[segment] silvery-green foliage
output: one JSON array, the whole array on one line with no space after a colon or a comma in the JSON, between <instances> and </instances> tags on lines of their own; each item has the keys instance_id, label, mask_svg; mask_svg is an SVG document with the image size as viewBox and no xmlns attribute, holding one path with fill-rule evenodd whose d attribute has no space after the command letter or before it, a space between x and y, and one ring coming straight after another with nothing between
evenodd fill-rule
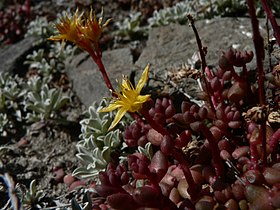
<instances>
[{"instance_id":1,"label":"silvery-green foliage","mask_svg":"<svg viewBox=\"0 0 280 210\"><path fill-rule=\"evenodd\" d=\"M47 79L45 78L41 78L40 76L36 75L31 77L30 77L27 82L23 84L23 88L28 92L35 92L37 93L41 91L42 90L44 85L47 84Z\"/></svg>"},{"instance_id":2,"label":"silvery-green foliage","mask_svg":"<svg viewBox=\"0 0 280 210\"><path fill-rule=\"evenodd\" d=\"M28 91L26 100L25 109L33 112L27 114L27 122L34 122L42 120L42 121L50 119L53 119L57 117L57 111L63 106L70 100L70 97L64 94L61 89L58 89L54 88L50 89L46 83L39 92L29 92Z\"/></svg>"},{"instance_id":3,"label":"silvery-green foliage","mask_svg":"<svg viewBox=\"0 0 280 210\"><path fill-rule=\"evenodd\" d=\"M38 190L38 189L35 184L35 180L32 180L30 184L29 189L25 195L23 195L22 202L25 208L29 208L34 207L41 208L41 206L39 204L40 200L44 197L44 193L43 190Z\"/></svg>"},{"instance_id":4,"label":"silvery-green foliage","mask_svg":"<svg viewBox=\"0 0 280 210\"><path fill-rule=\"evenodd\" d=\"M89 191L87 191L84 195L82 200L82 204L77 202L75 198L72 198L71 203L72 210L91 210L92 208L92 200L90 196Z\"/></svg>"},{"instance_id":5,"label":"silvery-green foliage","mask_svg":"<svg viewBox=\"0 0 280 210\"><path fill-rule=\"evenodd\" d=\"M196 12L195 10L195 6L193 1L183 1L185 2L180 2L175 5L172 7L165 8L158 11L154 11L153 15L152 17L148 19L149 25L149 27L154 27L159 26L168 25L171 23L175 23L184 24L188 21L187 16L189 14L195 16Z\"/></svg>"},{"instance_id":6,"label":"silvery-green foliage","mask_svg":"<svg viewBox=\"0 0 280 210\"><path fill-rule=\"evenodd\" d=\"M29 37L30 36L35 37L36 41L32 44L37 45L38 45L46 41L48 37L49 37L54 34L54 28L52 25L52 23L49 23L46 17L37 17L36 19L30 22L26 33L25 36L25 37Z\"/></svg>"},{"instance_id":7,"label":"silvery-green foliage","mask_svg":"<svg viewBox=\"0 0 280 210\"><path fill-rule=\"evenodd\" d=\"M6 136L7 134L7 130L10 126L11 128L11 124L10 121L9 121L6 113L0 113L0 136Z\"/></svg>"},{"instance_id":8,"label":"silvery-green foliage","mask_svg":"<svg viewBox=\"0 0 280 210\"><path fill-rule=\"evenodd\" d=\"M117 35L123 37L129 37L132 39L136 38L138 36L142 35L147 35L147 30L145 27L141 27L140 25L141 21L141 14L140 12L136 12L138 13L130 14L129 17L125 18L123 22L116 22L116 26L118 27Z\"/></svg>"},{"instance_id":9,"label":"silvery-green foliage","mask_svg":"<svg viewBox=\"0 0 280 210\"><path fill-rule=\"evenodd\" d=\"M220 16L231 16L237 14L241 14L247 12L246 0L214 0L216 1L212 2L213 12Z\"/></svg>"},{"instance_id":10,"label":"silvery-green foliage","mask_svg":"<svg viewBox=\"0 0 280 210\"><path fill-rule=\"evenodd\" d=\"M141 154L142 153L151 160L153 156L153 154L152 145L149 141L145 146L144 148L140 146L138 146L138 150Z\"/></svg>"},{"instance_id":11,"label":"silvery-green foliage","mask_svg":"<svg viewBox=\"0 0 280 210\"><path fill-rule=\"evenodd\" d=\"M118 129L111 131L107 131L114 117L113 112L104 113L98 111L106 105L103 99L100 104L95 103L91 106L89 108L86 114L88 116L80 122L81 126L81 133L80 137L82 140L77 143L77 148L78 152L77 157L83 162L83 166L78 168L74 170L73 174L80 177L85 178L92 178L97 176L100 171L106 169L107 164L111 161L111 153L115 150L121 146L121 131ZM123 126L121 121L119 126Z\"/></svg>"},{"instance_id":12,"label":"silvery-green foliage","mask_svg":"<svg viewBox=\"0 0 280 210\"><path fill-rule=\"evenodd\" d=\"M0 75L0 111L9 110L14 110L13 112L15 116L19 119L21 118L20 104L23 99L24 95L26 94L26 90L22 89L23 80L17 76L13 76L6 72L5 73L1 72Z\"/></svg>"},{"instance_id":13,"label":"silvery-green foliage","mask_svg":"<svg viewBox=\"0 0 280 210\"><path fill-rule=\"evenodd\" d=\"M54 58L58 61L60 62L64 62L67 58L71 57L77 48L76 46L68 45L62 42L55 42L51 44L50 49L49 57Z\"/></svg>"},{"instance_id":14,"label":"silvery-green foliage","mask_svg":"<svg viewBox=\"0 0 280 210\"><path fill-rule=\"evenodd\" d=\"M45 56L46 58L45 54L44 49L40 49L36 51L35 52L34 50L32 54L27 55L26 59L28 59L23 63L25 64L29 64L29 68L38 70L38 72L42 75L47 78L48 77L50 81L52 77L52 74L56 71L55 64L55 63L50 64L46 59Z\"/></svg>"},{"instance_id":15,"label":"silvery-green foliage","mask_svg":"<svg viewBox=\"0 0 280 210\"><path fill-rule=\"evenodd\" d=\"M36 69L40 75L41 75L45 78L48 78L49 82L52 78L52 76L55 72L64 70L64 63L66 59L67 58L71 57L76 48L70 45L65 45L59 42L55 42L57 43L50 45L49 51L48 53L43 49L34 50L32 54L27 55L26 60L23 64L28 64L30 69Z\"/></svg>"}]
</instances>

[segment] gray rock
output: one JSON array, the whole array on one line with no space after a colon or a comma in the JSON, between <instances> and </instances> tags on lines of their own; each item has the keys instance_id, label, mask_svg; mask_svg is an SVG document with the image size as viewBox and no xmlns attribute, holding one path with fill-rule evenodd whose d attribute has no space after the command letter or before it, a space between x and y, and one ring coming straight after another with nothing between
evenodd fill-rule
<instances>
[{"instance_id":1,"label":"gray rock","mask_svg":"<svg viewBox=\"0 0 280 210\"><path fill-rule=\"evenodd\" d=\"M77 95L80 99L83 104L88 107L95 101L101 101L105 97L111 97L111 94L108 90L103 80L101 73L96 65L90 56L86 53L82 53L77 56L70 62L66 62L66 70L70 78L73 83L73 88ZM131 69L132 71L133 61L132 56L130 50L126 48L122 49L118 49L104 52L102 57L104 65L106 69L113 86L118 90L116 79L120 82L122 79L122 75L130 75Z\"/></svg>"},{"instance_id":2,"label":"gray rock","mask_svg":"<svg viewBox=\"0 0 280 210\"><path fill-rule=\"evenodd\" d=\"M22 65L22 61L24 61L27 54L28 54L32 51L33 47L34 38L33 37L29 37L24 39L19 42L12 45L8 45L2 48L0 48L0 61L1 65L0 72L3 71L20 72L19 65Z\"/></svg>"},{"instance_id":3,"label":"gray rock","mask_svg":"<svg viewBox=\"0 0 280 210\"><path fill-rule=\"evenodd\" d=\"M148 62L152 64L152 69L157 72L173 66L180 66L181 64L188 63L188 59L190 59L195 52L198 52L198 49L194 33L191 27L187 25L177 25L175 24L157 28L152 28L149 33L149 38L147 42L147 46L143 51L135 65L144 68ZM201 39L203 46L207 47L208 52L206 56L207 64L216 66L218 63L218 59L222 52L227 50L231 47L241 50L254 50L253 45L251 29L251 23L249 18L218 18L216 19L196 21L195 24ZM265 33L265 21L261 19L260 24L261 33Z\"/></svg>"}]
</instances>

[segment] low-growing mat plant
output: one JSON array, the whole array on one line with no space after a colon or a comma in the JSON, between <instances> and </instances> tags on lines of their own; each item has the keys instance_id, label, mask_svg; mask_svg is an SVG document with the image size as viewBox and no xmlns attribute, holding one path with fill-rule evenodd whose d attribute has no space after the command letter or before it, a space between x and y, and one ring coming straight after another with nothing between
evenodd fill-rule
<instances>
[{"instance_id":1,"label":"low-growing mat plant","mask_svg":"<svg viewBox=\"0 0 280 210\"><path fill-rule=\"evenodd\" d=\"M279 209L279 181L280 175L279 166L279 143L280 133L279 122L275 125L268 116L273 112L279 112L278 95L271 99L278 104L272 107L268 105L265 90L265 75L263 67L264 50L263 39L259 32L254 0L247 0L248 12L251 18L255 51L257 71L248 69L247 64L251 62L254 56L252 51L238 51L234 49L229 49L222 54L218 62L218 66L211 69L207 66L204 50L192 15L182 14L187 18L196 38L201 60L201 77L206 98L202 106L188 100L184 100L179 110L175 108L173 99L167 96L151 98L150 93L143 93L142 89L148 80L150 65L146 66L136 87L125 77L119 85L119 91L115 91L107 75L98 43L102 31L109 21L102 25L102 17L98 22L92 11L89 16L77 12L72 16L62 17L56 26L60 34L50 38L52 40L66 40L72 42L89 53L98 66L103 77L104 81L112 95L111 103L97 112L102 113L118 110L107 132L120 131L118 124L128 112L135 121L123 128L123 137L118 139L126 144L127 148L120 148L120 152L114 155L114 159L108 163L100 154L99 159L102 166L96 183L93 187L97 201L92 203L92 209L143 209L147 208L164 209L212 209L216 208L245 209ZM77 145L80 151L78 155L80 159L84 159L88 172L95 176L97 172L89 167L91 160L96 169L101 167L96 160L97 151L108 148L106 136L98 146L96 141L91 143L94 158L89 158L90 151L86 151L83 146ZM279 35L279 28L275 26L272 14L267 2L263 0L264 9L270 20L276 37ZM277 81L279 72L276 68L272 74ZM91 136L98 135L98 130L92 128ZM142 149L140 153L136 148L146 148L147 152ZM125 150L127 153L124 159L121 155ZM250 78L250 74L256 74L255 79ZM109 138L114 139L113 135Z\"/></svg>"},{"instance_id":2,"label":"low-growing mat plant","mask_svg":"<svg viewBox=\"0 0 280 210\"><path fill-rule=\"evenodd\" d=\"M74 175L86 178L89 183L83 198L84 205L73 198L71 202L72 209L111 209L124 210L147 209L194 210L217 209L265 209L272 210L280 208L280 172L279 143L280 137L279 94L266 95L266 89L279 89L280 64L273 67L271 72L267 73L263 66L264 52L264 41L260 34L256 11L256 4L254 0L246 0L252 26L254 51L240 51L233 49L226 49L217 62L217 66L211 68L207 65L206 54L192 15L188 13L186 17L194 33L201 61L200 78L202 82L201 90L205 96L203 102L198 104L188 99L181 100L168 96L153 96L144 87L147 83L152 66L147 64L136 86L125 76L116 91L109 79L102 58L102 53L99 43L103 30L109 23L111 19L104 22L102 15L98 20L92 8L89 14L81 13L77 10L73 15L64 14L56 24L58 34L50 37L49 40L71 42L89 54L98 67L105 83L112 96L108 103L90 106L85 118L80 122L82 127L81 141L77 142L78 156L84 165L74 170ZM42 86L41 93L29 93L30 107L37 114L45 116L40 108L47 110L45 120L54 116L53 109L65 100L60 93L44 84L37 84ZM261 3L273 29L276 40L275 44L280 45L280 32L274 16L266 0L262 0ZM249 69L248 65L256 56L256 69ZM16 197L12 194L14 201L12 205L18 204ZM29 89L39 90L36 85ZM179 109L174 105L180 101ZM128 121L126 117L134 119ZM54 103L50 103L54 97Z\"/></svg>"}]
</instances>

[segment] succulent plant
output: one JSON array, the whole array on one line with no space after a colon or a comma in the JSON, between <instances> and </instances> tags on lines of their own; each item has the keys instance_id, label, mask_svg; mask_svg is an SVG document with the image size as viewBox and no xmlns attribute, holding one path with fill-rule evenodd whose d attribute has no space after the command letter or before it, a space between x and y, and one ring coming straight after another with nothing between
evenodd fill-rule
<instances>
[{"instance_id":1,"label":"succulent plant","mask_svg":"<svg viewBox=\"0 0 280 210\"><path fill-rule=\"evenodd\" d=\"M0 8L0 43L10 44L18 41L23 38L27 25L30 20L30 13L31 15L30 6L30 0L25 0L23 4L21 4L17 1L9 2L3 2L4 6Z\"/></svg>"},{"instance_id":2,"label":"succulent plant","mask_svg":"<svg viewBox=\"0 0 280 210\"><path fill-rule=\"evenodd\" d=\"M48 79L48 82L52 80L54 74L58 72L63 72L64 70L64 63L65 59L70 57L72 56L74 51L75 51L75 48L70 45L68 45L64 46L64 45L60 43L56 43L49 46L51 47L46 51L46 50L41 48L36 51L36 50L31 54L27 55L26 59L27 60L23 63L29 65L29 69L37 70L40 75L45 79Z\"/></svg>"},{"instance_id":3,"label":"succulent plant","mask_svg":"<svg viewBox=\"0 0 280 210\"><path fill-rule=\"evenodd\" d=\"M0 111L5 112L11 112L12 115L17 118L18 121L21 121L23 116L22 115L22 106L21 101L23 100L25 93L26 95L26 90L22 89L23 80L17 76L13 76L6 72L2 73L0 73Z\"/></svg>"},{"instance_id":4,"label":"succulent plant","mask_svg":"<svg viewBox=\"0 0 280 210\"><path fill-rule=\"evenodd\" d=\"M71 201L71 204L72 210L90 210L94 209L92 207L92 202L90 196L91 195L87 192L86 192L83 197L82 202L84 205L79 204L76 200L76 199L73 198Z\"/></svg>"},{"instance_id":5,"label":"succulent plant","mask_svg":"<svg viewBox=\"0 0 280 210\"><path fill-rule=\"evenodd\" d=\"M6 130L9 126L10 128L10 121L8 120L7 115L6 113L0 113L0 130L1 136L6 136L7 134L7 130Z\"/></svg>"},{"instance_id":6,"label":"succulent plant","mask_svg":"<svg viewBox=\"0 0 280 210\"><path fill-rule=\"evenodd\" d=\"M193 1L184 1L176 4L175 6L162 9L158 11L154 11L153 15L154 16L148 19L149 25L149 27L154 27L159 26L168 25L171 23L175 23L184 24L188 21L187 16L189 14L195 15L196 10L195 10Z\"/></svg>"},{"instance_id":7,"label":"succulent plant","mask_svg":"<svg viewBox=\"0 0 280 210\"><path fill-rule=\"evenodd\" d=\"M78 152L77 157L83 162L83 166L78 168L74 170L73 174L85 178L96 177L100 171L105 170L109 162L113 161L111 155L115 152L120 149L122 145L121 140L121 131L118 129L112 131L108 131L108 129L113 120L113 113L103 113L98 111L106 105L105 100L101 100L100 104L95 103L90 106L86 114L87 118L84 119L80 122L81 126L81 133L80 137L82 140L78 142L77 147Z\"/></svg>"},{"instance_id":8,"label":"succulent plant","mask_svg":"<svg viewBox=\"0 0 280 210\"><path fill-rule=\"evenodd\" d=\"M45 42L46 38L54 34L54 31L52 26L50 25L53 23L49 23L46 17L37 17L36 19L31 21L28 26L25 35L25 37L27 37L31 36L35 38L35 42L32 44L36 46L44 42Z\"/></svg>"},{"instance_id":9,"label":"succulent plant","mask_svg":"<svg viewBox=\"0 0 280 210\"><path fill-rule=\"evenodd\" d=\"M244 209L275 209L280 208L279 185L280 178L279 163L279 141L280 133L279 124L273 126L268 120L268 115L272 109L279 108L278 104L272 107L266 104L266 97L264 89L264 72L262 62L264 54L263 40L260 34L253 0L247 0L254 36L254 44L256 49L257 71L248 69L247 64L253 60L253 52L249 51L242 52L232 49L225 51L221 56L216 67L210 69L207 65L199 34L195 27L193 18L189 13L191 6L187 7L182 3L166 10L161 20L156 24L168 24L173 21L183 23L188 19L191 26L194 31L199 50L201 62L201 74L196 75L204 80L200 90L205 94L202 103L195 103L187 98L183 100L175 101L173 97L156 95L152 98L151 94L141 95L141 91L148 79L149 64L146 68L136 88L127 78L120 85L121 92L115 92L106 73L98 43L100 36L94 36L90 31L91 16L78 16L78 11L71 18L65 17L57 27L60 33L51 39L56 40L67 39L88 52L101 71L105 82L112 95L113 99L108 107L104 108L104 100L99 105L95 104L89 108L86 118L80 122L82 127L81 141L77 145L78 152L77 157L82 160L83 166L75 170L72 174L93 179L92 209L108 209L129 210L150 208L161 209ZM136 120L125 125L123 116L128 112ZM107 22L103 25L94 20L99 27L95 30L101 33ZM112 124L113 115L109 112L119 109ZM83 209L72 200L72 204L78 209ZM272 76L278 76L278 71L274 70ZM275 34L280 34L273 26ZM62 30L61 24L67 29ZM266 9L267 15L271 11ZM68 23L73 23L70 28Z\"/></svg>"},{"instance_id":10,"label":"succulent plant","mask_svg":"<svg viewBox=\"0 0 280 210\"><path fill-rule=\"evenodd\" d=\"M145 27L141 26L141 13L139 12L131 14L130 13L129 17L125 18L123 22L117 22L115 23L118 28L117 33L116 31L117 36L126 37L128 37L133 40L141 38L142 36L146 36L147 34L147 30Z\"/></svg>"},{"instance_id":11,"label":"succulent plant","mask_svg":"<svg viewBox=\"0 0 280 210\"><path fill-rule=\"evenodd\" d=\"M24 208L27 209L37 208L41 208L41 206L39 204L41 199L45 196L43 190L38 190L36 186L36 181L34 180L32 180L30 184L29 189L25 194L24 196L23 194L22 203Z\"/></svg>"},{"instance_id":12,"label":"succulent plant","mask_svg":"<svg viewBox=\"0 0 280 210\"><path fill-rule=\"evenodd\" d=\"M26 98L27 96L27 99L25 103L25 109L33 112L29 113L28 113L26 118L27 122L45 121L50 119L54 119L56 118L58 113L57 112L70 100L69 96L68 96L64 94L63 93L61 89L56 89L54 88L50 89L46 83L39 92L28 92Z\"/></svg>"}]
</instances>

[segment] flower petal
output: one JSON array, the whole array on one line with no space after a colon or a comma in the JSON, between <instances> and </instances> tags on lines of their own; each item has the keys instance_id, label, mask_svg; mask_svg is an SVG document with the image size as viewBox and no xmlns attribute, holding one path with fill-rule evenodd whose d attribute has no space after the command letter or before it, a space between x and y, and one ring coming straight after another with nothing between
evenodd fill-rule
<instances>
[{"instance_id":1,"label":"flower petal","mask_svg":"<svg viewBox=\"0 0 280 210\"><path fill-rule=\"evenodd\" d=\"M100 112L109 112L113 111L118 108L122 106L121 104L113 102L114 103L109 104L109 106L101 109L101 110L98 111Z\"/></svg>"},{"instance_id":2,"label":"flower petal","mask_svg":"<svg viewBox=\"0 0 280 210\"><path fill-rule=\"evenodd\" d=\"M116 115L108 130L110 130L116 126L119 122L123 116L124 116L127 111L126 109L122 108L120 109L119 110Z\"/></svg>"},{"instance_id":3,"label":"flower petal","mask_svg":"<svg viewBox=\"0 0 280 210\"><path fill-rule=\"evenodd\" d=\"M145 68L138 83L136 87L136 91L139 95L141 91L148 79L148 76L150 65L149 63Z\"/></svg>"},{"instance_id":4,"label":"flower petal","mask_svg":"<svg viewBox=\"0 0 280 210\"><path fill-rule=\"evenodd\" d=\"M136 103L145 103L150 97L150 95L141 95L137 96L137 98L135 102Z\"/></svg>"}]
</instances>

